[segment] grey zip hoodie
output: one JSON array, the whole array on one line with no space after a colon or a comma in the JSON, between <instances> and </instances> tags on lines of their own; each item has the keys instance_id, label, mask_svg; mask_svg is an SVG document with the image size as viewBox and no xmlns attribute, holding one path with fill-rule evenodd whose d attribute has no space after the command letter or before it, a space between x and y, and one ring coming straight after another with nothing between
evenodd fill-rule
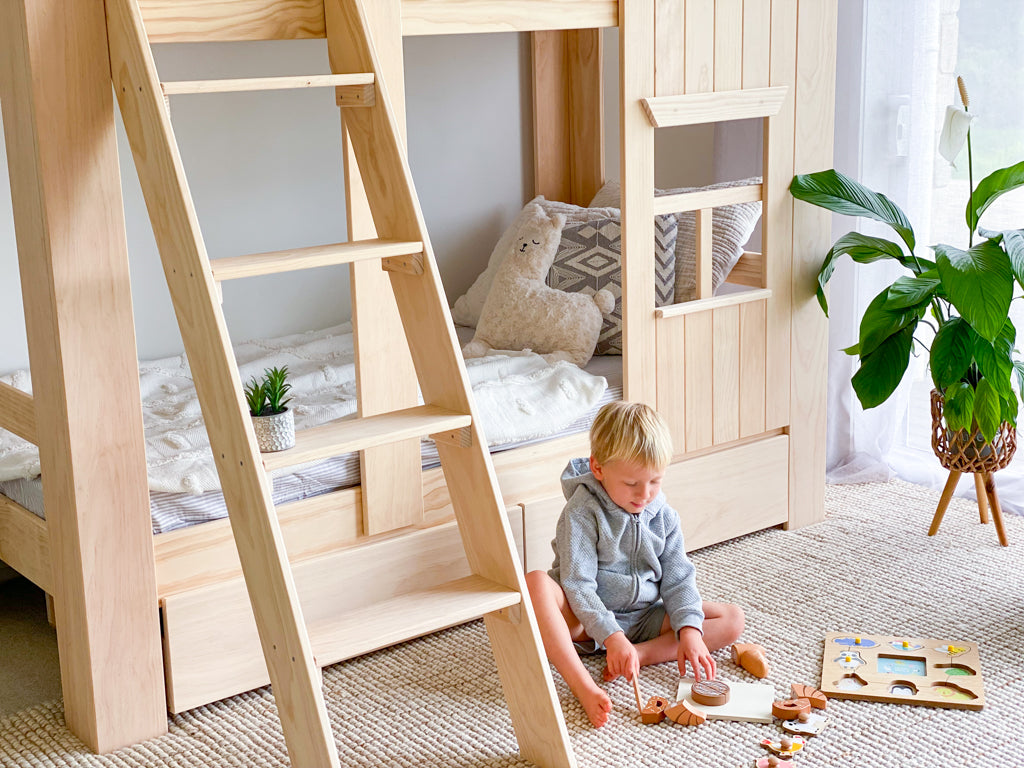
<instances>
[{"instance_id":1,"label":"grey zip hoodie","mask_svg":"<svg viewBox=\"0 0 1024 768\"><path fill-rule=\"evenodd\" d=\"M600 481L591 474L588 458L570 460L560 479L567 503L559 519L553 544L555 559L549 575L562 586L570 606L590 637L602 644L608 636L620 630L615 615L640 610L662 598L674 632L686 627L703 628L702 602L696 586L695 568L686 555L678 515L661 493L637 515L625 511L611 500Z\"/></svg>"}]
</instances>

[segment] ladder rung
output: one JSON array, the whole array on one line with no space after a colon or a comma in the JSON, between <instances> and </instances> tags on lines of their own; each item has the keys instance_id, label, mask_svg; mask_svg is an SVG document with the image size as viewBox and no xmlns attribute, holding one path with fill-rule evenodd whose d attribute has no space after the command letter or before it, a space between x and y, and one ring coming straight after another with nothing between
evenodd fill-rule
<instances>
[{"instance_id":1,"label":"ladder rung","mask_svg":"<svg viewBox=\"0 0 1024 768\"><path fill-rule=\"evenodd\" d=\"M348 263L365 260L418 255L423 253L423 243L415 241L390 241L373 239L270 252L259 254L220 258L211 260L211 268L214 278L219 281Z\"/></svg>"},{"instance_id":2,"label":"ladder rung","mask_svg":"<svg viewBox=\"0 0 1024 768\"><path fill-rule=\"evenodd\" d=\"M171 95L295 89L336 86L360 86L374 83L375 77L373 73L357 73L355 74L324 74L318 75L251 78L195 80L189 81L170 81L160 83L164 95Z\"/></svg>"},{"instance_id":3,"label":"ladder rung","mask_svg":"<svg viewBox=\"0 0 1024 768\"><path fill-rule=\"evenodd\" d=\"M481 617L486 614L521 603L520 593L479 576L474 575L396 597L310 625L309 634L316 662L321 667Z\"/></svg>"},{"instance_id":4,"label":"ladder rung","mask_svg":"<svg viewBox=\"0 0 1024 768\"><path fill-rule=\"evenodd\" d=\"M0 382L0 429L6 429L30 443L38 444L34 401L32 396L4 382Z\"/></svg>"},{"instance_id":5,"label":"ladder rung","mask_svg":"<svg viewBox=\"0 0 1024 768\"><path fill-rule=\"evenodd\" d=\"M285 451L262 454L264 466L269 471L382 445L467 427L471 424L471 417L432 405L425 405L392 412L355 419L336 421L296 433L296 446Z\"/></svg>"},{"instance_id":6,"label":"ladder rung","mask_svg":"<svg viewBox=\"0 0 1024 768\"><path fill-rule=\"evenodd\" d=\"M770 117L778 113L788 92L787 85L752 89L694 93L682 95L652 97L640 100L653 128L658 128L744 119Z\"/></svg>"}]
</instances>

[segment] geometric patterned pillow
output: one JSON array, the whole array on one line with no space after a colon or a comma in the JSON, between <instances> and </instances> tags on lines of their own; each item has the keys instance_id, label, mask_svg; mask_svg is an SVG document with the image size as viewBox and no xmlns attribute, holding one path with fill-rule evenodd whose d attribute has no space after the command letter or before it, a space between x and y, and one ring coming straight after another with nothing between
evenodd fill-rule
<instances>
[{"instance_id":1,"label":"geometric patterned pillow","mask_svg":"<svg viewBox=\"0 0 1024 768\"><path fill-rule=\"evenodd\" d=\"M615 298L615 307L611 313L605 315L594 355L622 355L621 265L621 225L618 216L598 215L585 222L565 226L555 259L546 278L546 285L560 290L592 294L602 289L610 291ZM677 227L676 217L670 214L656 217L655 272L656 306L665 306L674 302L675 267L675 250Z\"/></svg>"},{"instance_id":2,"label":"geometric patterned pillow","mask_svg":"<svg viewBox=\"0 0 1024 768\"><path fill-rule=\"evenodd\" d=\"M739 259L761 216L761 201L716 207L712 214L712 294L716 293ZM676 261L675 291L674 302L678 304L696 299L696 212L677 213L678 229L675 249ZM655 191L657 196L680 193L718 189L762 183L760 176L751 178L713 184L705 187L694 187ZM621 189L618 182L608 181L591 202L592 206L620 206Z\"/></svg>"}]
</instances>

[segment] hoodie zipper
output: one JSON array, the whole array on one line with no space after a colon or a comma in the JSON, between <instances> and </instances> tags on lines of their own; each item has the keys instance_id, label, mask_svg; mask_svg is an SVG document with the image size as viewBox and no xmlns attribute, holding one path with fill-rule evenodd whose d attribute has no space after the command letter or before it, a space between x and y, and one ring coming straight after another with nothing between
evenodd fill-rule
<instances>
[{"instance_id":1,"label":"hoodie zipper","mask_svg":"<svg viewBox=\"0 0 1024 768\"><path fill-rule=\"evenodd\" d=\"M634 589L632 601L634 605L638 604L640 587L639 566L640 540L640 517L643 513L642 510L640 514L630 516L633 518L633 527L634 545L632 559L632 563L633 585Z\"/></svg>"}]
</instances>

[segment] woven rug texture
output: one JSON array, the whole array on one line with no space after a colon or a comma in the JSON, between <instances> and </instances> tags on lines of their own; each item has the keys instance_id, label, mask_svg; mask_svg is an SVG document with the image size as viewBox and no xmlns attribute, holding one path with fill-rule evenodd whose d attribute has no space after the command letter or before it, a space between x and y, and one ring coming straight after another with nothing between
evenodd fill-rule
<instances>
[{"instance_id":1,"label":"woven rug texture","mask_svg":"<svg viewBox=\"0 0 1024 768\"><path fill-rule=\"evenodd\" d=\"M975 503L954 498L938 536L925 535L937 502L937 493L900 482L827 487L827 521L795 531L767 530L693 553L704 599L736 602L747 611L746 640L766 647L771 667L768 678L778 698L788 698L791 682L819 685L824 636L828 631L916 636L979 644L987 703L981 712L842 700L829 701L830 725L795 758L798 768L840 766L909 768L964 765L1005 768L1024 765L1024 518L1006 518L1010 548L999 547L993 525L980 525ZM438 766L528 766L520 759L482 621L477 621L328 668L325 672L325 693L343 766L422 768ZM106 756L94 756L66 729L59 700L0 720L0 766L146 768L214 766L276 767L289 765L271 692L261 689L172 717L167 735ZM777 725L716 721L694 728L665 723L641 725L631 685L622 680L606 685L615 706L608 726L595 730L557 673L553 674L579 767L738 768L768 755L758 741L783 734ZM642 694L673 696L679 679L674 663L642 670ZM757 682L722 651L717 656L721 680ZM587 665L598 680L604 657L590 657Z\"/></svg>"}]
</instances>

